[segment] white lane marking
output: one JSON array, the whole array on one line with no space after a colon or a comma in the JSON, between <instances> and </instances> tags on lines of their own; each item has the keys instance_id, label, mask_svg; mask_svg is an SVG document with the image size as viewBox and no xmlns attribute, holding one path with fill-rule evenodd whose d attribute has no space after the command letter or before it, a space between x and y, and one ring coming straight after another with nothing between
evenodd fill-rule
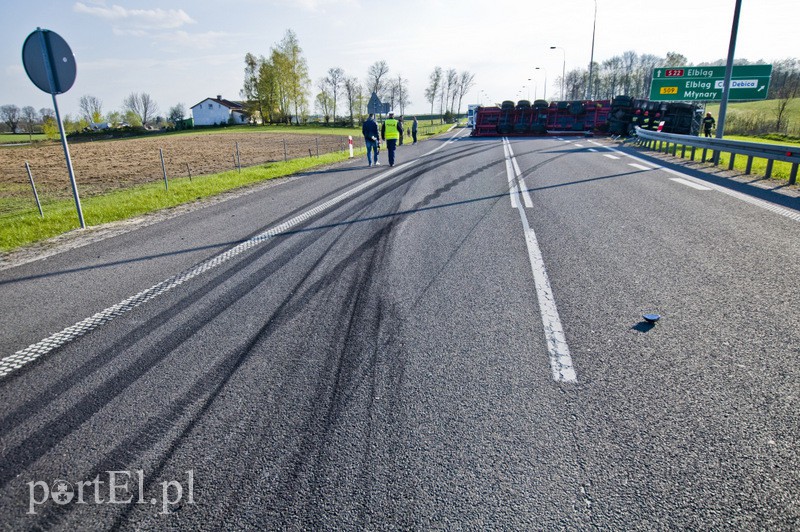
<instances>
[{"instance_id":1,"label":"white lane marking","mask_svg":"<svg viewBox=\"0 0 800 532\"><path fill-rule=\"evenodd\" d=\"M628 163L628 165L638 169L643 170L645 171L654 169L654 168L647 166L642 165L634 163Z\"/></svg>"},{"instance_id":2,"label":"white lane marking","mask_svg":"<svg viewBox=\"0 0 800 532\"><path fill-rule=\"evenodd\" d=\"M505 164L508 178L510 199L512 208L516 209L518 204L517 198L518 194L517 183L514 174L509 153L509 147L507 143L507 140L504 136L503 140L503 144Z\"/></svg>"},{"instance_id":3,"label":"white lane marking","mask_svg":"<svg viewBox=\"0 0 800 532\"><path fill-rule=\"evenodd\" d=\"M533 207L532 199L523 178L522 174L515 156L511 152L511 146L509 141L509 151L511 154L511 159L517 181L519 185L520 190L522 194L524 204L528 209Z\"/></svg>"},{"instance_id":4,"label":"white lane marking","mask_svg":"<svg viewBox=\"0 0 800 532\"><path fill-rule=\"evenodd\" d=\"M590 152L596 153L599 151L594 148L588 148L589 153Z\"/></svg>"},{"instance_id":5,"label":"white lane marking","mask_svg":"<svg viewBox=\"0 0 800 532\"><path fill-rule=\"evenodd\" d=\"M577 147L582 148L585 147L581 144L575 143L574 146Z\"/></svg>"},{"instance_id":6,"label":"white lane marking","mask_svg":"<svg viewBox=\"0 0 800 532\"><path fill-rule=\"evenodd\" d=\"M605 145L594 140L589 140L589 142L598 146L603 146Z\"/></svg>"},{"instance_id":7,"label":"white lane marking","mask_svg":"<svg viewBox=\"0 0 800 532\"><path fill-rule=\"evenodd\" d=\"M577 379L570 352L560 319L549 280L536 235L529 223L523 207L517 203L517 208L522 222L529 259L531 265L548 351L553 379L558 382L575 383ZM513 157L513 151L509 143L507 154ZM509 173L509 180L513 177Z\"/></svg>"},{"instance_id":8,"label":"white lane marking","mask_svg":"<svg viewBox=\"0 0 800 532\"><path fill-rule=\"evenodd\" d=\"M703 185L698 184L680 177L669 178L673 181L690 187L699 190L710 191L712 189Z\"/></svg>"},{"instance_id":9,"label":"white lane marking","mask_svg":"<svg viewBox=\"0 0 800 532\"><path fill-rule=\"evenodd\" d=\"M608 158L617 160L620 158L614 155L608 154L607 154L603 154L603 156Z\"/></svg>"},{"instance_id":10,"label":"white lane marking","mask_svg":"<svg viewBox=\"0 0 800 532\"><path fill-rule=\"evenodd\" d=\"M141 305L224 263L246 251L283 233L396 173L402 168L415 164L423 158L437 152L456 140L463 132L459 132L434 149L413 160L393 168L271 229L267 230L236 246L216 256L210 258L137 294L126 299L36 343L0 359L0 378L4 378L15 371L60 347L90 332Z\"/></svg>"},{"instance_id":11,"label":"white lane marking","mask_svg":"<svg viewBox=\"0 0 800 532\"><path fill-rule=\"evenodd\" d=\"M719 192L779 215L789 218L800 223L800 212L782 207L774 203L759 199L743 193L724 187L703 180L676 170L651 163L640 158L626 153L611 147L606 149L635 160L652 165L657 169L667 172L685 179L710 188L715 191Z\"/></svg>"}]
</instances>

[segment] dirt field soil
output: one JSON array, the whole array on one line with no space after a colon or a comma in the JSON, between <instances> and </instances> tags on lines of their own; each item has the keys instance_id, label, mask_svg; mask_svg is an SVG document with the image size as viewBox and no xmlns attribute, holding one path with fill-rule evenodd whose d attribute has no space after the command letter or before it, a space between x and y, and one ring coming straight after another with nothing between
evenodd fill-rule
<instances>
[{"instance_id":1,"label":"dirt field soil","mask_svg":"<svg viewBox=\"0 0 800 532\"><path fill-rule=\"evenodd\" d=\"M190 171L193 176L234 169L234 155L238 141L241 166L246 167L291 158L313 155L347 149L347 138L340 136L318 136L297 134L249 133L230 133L183 135L87 142L71 142L69 146L76 180L82 197L147 182L164 179L158 150L162 148L168 177L187 177ZM71 192L63 150L60 143L0 148L0 199L30 197L31 191L24 164L28 160L40 196L44 198L68 198Z\"/></svg>"}]
</instances>

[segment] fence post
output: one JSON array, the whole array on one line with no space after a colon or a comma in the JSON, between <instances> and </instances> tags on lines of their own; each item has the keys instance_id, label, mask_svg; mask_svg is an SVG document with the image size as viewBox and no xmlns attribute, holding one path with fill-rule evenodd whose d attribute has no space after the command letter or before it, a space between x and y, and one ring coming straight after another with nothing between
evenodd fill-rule
<instances>
[{"instance_id":1,"label":"fence post","mask_svg":"<svg viewBox=\"0 0 800 532\"><path fill-rule=\"evenodd\" d=\"M186 165L188 176L191 183L192 180L192 176L189 164L187 161Z\"/></svg>"},{"instance_id":2,"label":"fence post","mask_svg":"<svg viewBox=\"0 0 800 532\"><path fill-rule=\"evenodd\" d=\"M29 165L29 164L26 160L25 165L26 169L30 182L40 216L43 218L43 213L38 195Z\"/></svg>"},{"instance_id":3,"label":"fence post","mask_svg":"<svg viewBox=\"0 0 800 532\"><path fill-rule=\"evenodd\" d=\"M163 156L163 149L159 148L160 157L163 175L163 177L165 185L165 190L168 190L168 182L164 159Z\"/></svg>"},{"instance_id":4,"label":"fence post","mask_svg":"<svg viewBox=\"0 0 800 532\"><path fill-rule=\"evenodd\" d=\"M284 155L285 162L288 161L288 155L286 141L287 140L283 139Z\"/></svg>"},{"instance_id":5,"label":"fence post","mask_svg":"<svg viewBox=\"0 0 800 532\"><path fill-rule=\"evenodd\" d=\"M316 155L318 159L319 157L319 141L318 137L315 137L316 151Z\"/></svg>"},{"instance_id":6,"label":"fence post","mask_svg":"<svg viewBox=\"0 0 800 532\"><path fill-rule=\"evenodd\" d=\"M238 168L239 173L241 173L241 167L240 156L238 140L235 144L236 148L236 160Z\"/></svg>"}]
</instances>

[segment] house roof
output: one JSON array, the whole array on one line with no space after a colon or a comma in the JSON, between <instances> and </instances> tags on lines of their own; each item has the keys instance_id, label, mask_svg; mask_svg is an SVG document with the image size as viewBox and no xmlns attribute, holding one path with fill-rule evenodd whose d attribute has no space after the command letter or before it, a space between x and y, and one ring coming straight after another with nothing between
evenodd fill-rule
<instances>
[{"instance_id":1,"label":"house roof","mask_svg":"<svg viewBox=\"0 0 800 532\"><path fill-rule=\"evenodd\" d=\"M225 99L219 98L207 98L191 107L191 109L201 105L209 100L213 102L217 103L234 111L241 111L245 108L243 102L235 101L230 101Z\"/></svg>"}]
</instances>

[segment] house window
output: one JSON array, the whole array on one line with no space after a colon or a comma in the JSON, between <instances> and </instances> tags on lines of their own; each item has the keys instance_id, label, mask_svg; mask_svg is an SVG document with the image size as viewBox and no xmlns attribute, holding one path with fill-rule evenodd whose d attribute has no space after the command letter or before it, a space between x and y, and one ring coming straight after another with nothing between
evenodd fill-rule
<instances>
[{"instance_id":1,"label":"house window","mask_svg":"<svg viewBox=\"0 0 800 532\"><path fill-rule=\"evenodd\" d=\"M209 103L208 106L209 109L212 109L213 108L213 104Z\"/></svg>"}]
</instances>

